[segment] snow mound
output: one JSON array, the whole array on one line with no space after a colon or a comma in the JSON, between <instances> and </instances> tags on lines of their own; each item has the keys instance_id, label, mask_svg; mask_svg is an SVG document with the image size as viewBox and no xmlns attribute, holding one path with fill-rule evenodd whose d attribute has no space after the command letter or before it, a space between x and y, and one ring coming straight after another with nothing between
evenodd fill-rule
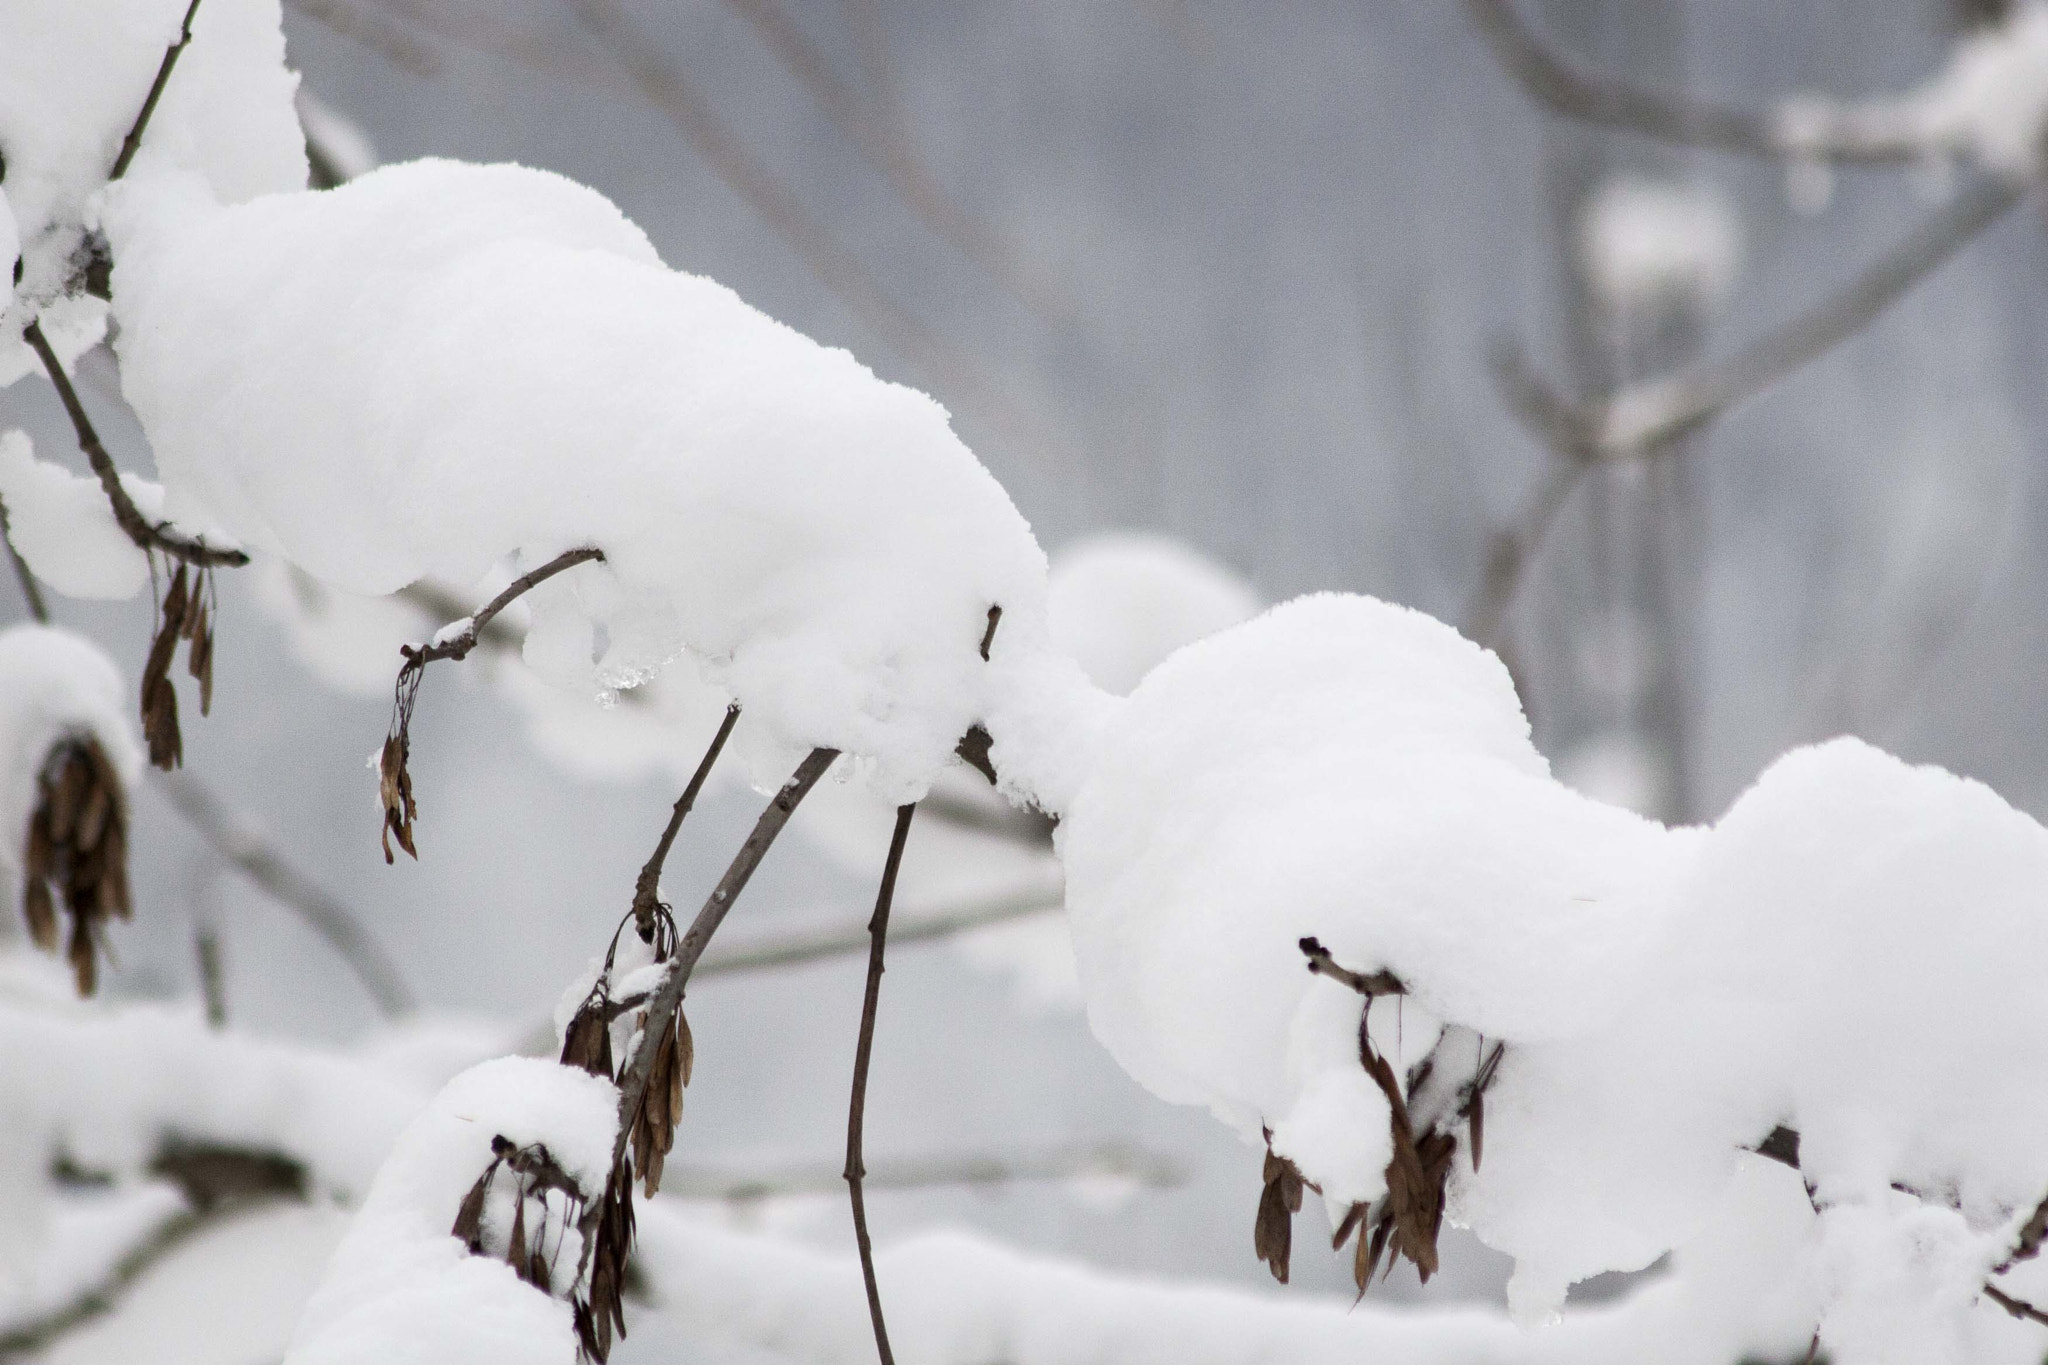
<instances>
[{"instance_id":1,"label":"snow mound","mask_svg":"<svg viewBox=\"0 0 2048 1365\"><path fill-rule=\"evenodd\" d=\"M129 726L126 690L117 667L96 645L69 630L23 623L0 631L0 866L19 868L23 835L36 800L36 782L53 745L67 736L86 735L96 739L125 784L131 788L141 769L141 754Z\"/></svg>"},{"instance_id":2,"label":"snow mound","mask_svg":"<svg viewBox=\"0 0 2048 1365\"><path fill-rule=\"evenodd\" d=\"M1051 638L1056 648L1074 658L1097 686L1117 695L1128 695L1149 670L1177 648L1253 616L1263 605L1255 590L1236 573L1182 542L1162 535L1123 531L1099 534L1063 547L1052 558L1050 585Z\"/></svg>"},{"instance_id":3,"label":"snow mound","mask_svg":"<svg viewBox=\"0 0 2048 1365\"><path fill-rule=\"evenodd\" d=\"M502 1058L473 1067L450 1082L398 1139L299 1323L286 1358L288 1365L371 1361L490 1365L570 1365L578 1351L569 1305L521 1279L504 1260L472 1253L449 1231L472 1186L492 1163L494 1138L519 1148L540 1142L578 1186L595 1198L609 1174L618 1094L610 1083L576 1069L530 1058ZM563 1237L554 1269L564 1287L577 1262L578 1236L556 1218L547 1228Z\"/></svg>"},{"instance_id":4,"label":"snow mound","mask_svg":"<svg viewBox=\"0 0 2048 1365\"><path fill-rule=\"evenodd\" d=\"M953 434L941 406L760 314L718 283L663 267L641 233L599 195L546 172L430 161L382 168L334 191L272 196L223 211L187 178L137 173L109 203L124 387L152 439L173 518L214 524L346 591L383 594L425 575L470 583L510 558L529 568L577 546L597 545L607 558L563 574L534 593L525 658L547 679L590 694L630 687L682 659L743 705L760 776L778 782L798 752L823 743L867 759L875 787L895 800L919 792L989 706L999 676L1045 648L1045 558L1005 493ZM994 606L1003 609L991 666L978 652Z\"/></svg>"},{"instance_id":5,"label":"snow mound","mask_svg":"<svg viewBox=\"0 0 2048 1365\"><path fill-rule=\"evenodd\" d=\"M1712 830L1670 830L1570 792L1544 771L1499 662L1433 620L1365 598L1302 599L1179 652L1144 681L1108 725L1101 755L1058 829L1081 973L1093 1029L1133 1076L1167 1100L1207 1105L1252 1142L1266 1136L1339 1208L1382 1195L1389 1150L1387 1103L1359 1065L1360 998L1345 985L1307 973L1297 939L1316 935L1345 968L1395 972L1410 994L1375 1007L1370 1037L1401 1074L1423 1061L1476 1074L1489 1041L1507 1045L1487 1106L1484 1166L1475 1172L1462 1128L1449 1213L1519 1262L1510 1303L1525 1320L1555 1313L1569 1284L1602 1271L1642 1268L1709 1223L1746 1156L1780 1128L1800 1135L1796 1158L1820 1214L1799 1269L1821 1288L1822 1344L1840 1361L1971 1360L1985 1310L1980 1291L2048 1190L2048 1154L2031 1138L2048 1119L2048 930L2038 891L2048 880L2048 832L1981 785L1841 739L1777 762Z\"/></svg>"}]
</instances>

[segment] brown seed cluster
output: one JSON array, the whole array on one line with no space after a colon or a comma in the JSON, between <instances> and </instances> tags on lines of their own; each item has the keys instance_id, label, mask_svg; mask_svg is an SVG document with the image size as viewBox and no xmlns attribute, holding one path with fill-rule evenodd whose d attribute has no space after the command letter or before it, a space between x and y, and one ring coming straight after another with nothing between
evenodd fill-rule
<instances>
[{"instance_id":1,"label":"brown seed cluster","mask_svg":"<svg viewBox=\"0 0 2048 1365\"><path fill-rule=\"evenodd\" d=\"M625 1336L622 1296L635 1227L632 1188L637 1170L650 1197L657 1191L682 1108L683 1093L694 1068L694 1042L686 1019L679 1008L656 1050L639 1109L633 1118L625 1154L611 1174L593 1229L587 1293L573 1307L583 1356L601 1364L607 1357L615 1336ZM565 1031L560 1062L620 1083L611 1036L613 1022L636 1011L639 1028L646 1027L648 996L638 994L615 1000L610 993L621 922L607 953L604 968ZM644 919L643 939L652 946L656 962L665 961L675 945L675 926L668 905L657 902L644 915L630 911L627 920Z\"/></svg>"},{"instance_id":2,"label":"brown seed cluster","mask_svg":"<svg viewBox=\"0 0 2048 1365\"><path fill-rule=\"evenodd\" d=\"M59 907L71 918L65 950L81 995L91 995L97 986L99 945L105 926L112 918L132 919L132 902L126 866L128 833L125 797L117 773L96 738L74 735L52 746L37 777L36 798L25 835L23 909L30 936L39 947L52 952L59 950Z\"/></svg>"},{"instance_id":3,"label":"brown seed cluster","mask_svg":"<svg viewBox=\"0 0 2048 1365\"><path fill-rule=\"evenodd\" d=\"M1480 1038L1480 1061L1470 1079L1446 1091L1441 1074L1435 1078L1434 1093L1446 1097L1441 1106L1425 1101L1425 1111L1442 1111L1441 1119L1415 1120L1408 1101L1433 1085L1434 1052L1410 1071L1405 1088L1391 1061L1375 1047L1369 1028L1372 1004L1379 994L1405 995L1405 986L1389 972L1362 974L1341 967L1314 937L1299 942L1310 971L1349 986L1364 999L1357 1033L1360 1064L1387 1101L1392 1154L1385 1171L1386 1193L1376 1201L1353 1203L1334 1234L1333 1249L1340 1249L1355 1236L1352 1277L1362 1297L1383 1264L1387 1275L1405 1257L1425 1283L1439 1268L1438 1241L1444 1215L1448 1182L1458 1147L1455 1126L1462 1121L1468 1130L1475 1171L1483 1153L1484 1095L1494 1080L1505 1049L1497 1041L1489 1052ZM1254 1228L1255 1250L1281 1283L1287 1282L1292 1215L1300 1209L1303 1188L1315 1188L1290 1160L1271 1152L1269 1130L1263 1189Z\"/></svg>"},{"instance_id":4,"label":"brown seed cluster","mask_svg":"<svg viewBox=\"0 0 2048 1365\"><path fill-rule=\"evenodd\" d=\"M189 642L187 671L199 684L201 715L209 715L213 683L214 625L217 614L217 598L211 569L200 569L195 580L188 565L180 562L158 610L158 623L142 675L140 705L142 725L151 762L160 769L171 770L182 765L182 737L178 719L176 694L169 675L179 641Z\"/></svg>"},{"instance_id":5,"label":"brown seed cluster","mask_svg":"<svg viewBox=\"0 0 2048 1365\"><path fill-rule=\"evenodd\" d=\"M475 1255L488 1255L502 1259L523 1279L545 1293L553 1293L554 1278L570 1228L576 1224L587 1198L582 1190L540 1142L520 1147L500 1134L492 1140L493 1159L461 1202L451 1232ZM489 1246L484 1212L501 1175L508 1185L513 1208L511 1224L501 1246Z\"/></svg>"}]
</instances>

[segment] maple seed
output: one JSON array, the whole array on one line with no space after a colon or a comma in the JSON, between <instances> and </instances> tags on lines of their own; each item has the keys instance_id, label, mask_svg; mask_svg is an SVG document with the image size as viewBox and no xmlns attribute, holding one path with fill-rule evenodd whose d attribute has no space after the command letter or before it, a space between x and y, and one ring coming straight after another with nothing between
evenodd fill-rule
<instances>
[{"instance_id":1,"label":"maple seed","mask_svg":"<svg viewBox=\"0 0 2048 1365\"><path fill-rule=\"evenodd\" d=\"M126 862L128 813L119 777L97 740L87 734L60 739L49 751L36 779L34 804L24 833L22 907L31 940L41 949L56 953L62 940L80 995L91 995L97 986L99 945L108 920L133 916ZM67 938L58 920L60 906L71 921Z\"/></svg>"}]
</instances>

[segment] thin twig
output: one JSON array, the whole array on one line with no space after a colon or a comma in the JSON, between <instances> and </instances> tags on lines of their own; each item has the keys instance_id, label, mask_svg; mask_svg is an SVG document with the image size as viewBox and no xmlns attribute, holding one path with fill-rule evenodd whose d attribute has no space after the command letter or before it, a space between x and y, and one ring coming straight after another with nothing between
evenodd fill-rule
<instances>
[{"instance_id":1,"label":"thin twig","mask_svg":"<svg viewBox=\"0 0 2048 1365\"><path fill-rule=\"evenodd\" d=\"M1646 454L1772 386L1857 333L2027 197L2028 187L1990 178L1952 198L1919 227L1815 307L1723 360L1708 362L1682 373L1628 386L1599 404L1587 426L1594 434L1594 452L1606 459Z\"/></svg>"},{"instance_id":2,"label":"thin twig","mask_svg":"<svg viewBox=\"0 0 2048 1365\"><path fill-rule=\"evenodd\" d=\"M1385 970L1364 974L1342 967L1315 937L1305 937L1299 940L1298 947L1307 960L1307 968L1313 974L1324 976L1343 984L1359 994L1368 998L1383 995L1406 995L1406 987L1396 975Z\"/></svg>"},{"instance_id":3,"label":"thin twig","mask_svg":"<svg viewBox=\"0 0 2048 1365\"><path fill-rule=\"evenodd\" d=\"M808 930L722 943L719 951L707 953L695 972L699 979L779 967L799 965L854 952L870 944L868 923L858 921ZM894 943L900 945L946 937L1058 908L1058 893L1034 889L997 896L895 924Z\"/></svg>"},{"instance_id":4,"label":"thin twig","mask_svg":"<svg viewBox=\"0 0 2048 1365\"><path fill-rule=\"evenodd\" d=\"M636 882L633 911L645 939L654 908L659 902L659 882L665 861L682 824L692 808L739 718L740 708L735 704L728 706L723 720L699 764L675 804L669 821L654 851L643 867Z\"/></svg>"},{"instance_id":5,"label":"thin twig","mask_svg":"<svg viewBox=\"0 0 2048 1365\"><path fill-rule=\"evenodd\" d=\"M681 935L648 1002L636 1048L619 1078L620 1098L611 1169L618 1170L643 1106L653 1068L665 1037L672 1033L690 974L728 912L802 800L839 755L837 749L814 748L769 803L686 932ZM584 1246L575 1283L583 1283L604 1201L594 1199L579 1223Z\"/></svg>"},{"instance_id":6,"label":"thin twig","mask_svg":"<svg viewBox=\"0 0 2048 1365\"><path fill-rule=\"evenodd\" d=\"M1126 1180L1147 1188L1169 1188L1185 1182L1188 1173L1168 1157L1115 1142L1004 1155L968 1155L880 1160L864 1167L863 1190L919 1190L951 1186L991 1186L1031 1181L1060 1181L1099 1178ZM824 1194L841 1189L845 1181L843 1169L821 1164L743 1173L703 1168L666 1167L662 1195L701 1200L742 1201Z\"/></svg>"},{"instance_id":7,"label":"thin twig","mask_svg":"<svg viewBox=\"0 0 2048 1365\"><path fill-rule=\"evenodd\" d=\"M1588 467L1581 459L1554 460L1538 485L1512 521L1492 535L1478 593L1465 614L1465 633L1479 644L1498 648L1502 624L1524 581L1529 566L1563 506Z\"/></svg>"},{"instance_id":8,"label":"thin twig","mask_svg":"<svg viewBox=\"0 0 2048 1365\"><path fill-rule=\"evenodd\" d=\"M894 1365L879 1293L864 1202L863 1181L866 1174L862 1150L867 1085L891 907L903 852L916 808L914 802L899 807L873 916L868 925L871 943L849 1104L845 1163L842 1174L847 1184L869 1309L881 1365Z\"/></svg>"},{"instance_id":9,"label":"thin twig","mask_svg":"<svg viewBox=\"0 0 2048 1365\"><path fill-rule=\"evenodd\" d=\"M7 552L30 614L36 622L46 624L50 621L50 614L40 586L30 568L12 541L10 515L4 501L0 501L0 539L5 539Z\"/></svg>"},{"instance_id":10,"label":"thin twig","mask_svg":"<svg viewBox=\"0 0 2048 1365\"><path fill-rule=\"evenodd\" d=\"M99 437L68 375L40 328L39 321L31 321L22 334L40 360L57 391L73 426L78 441L109 502L117 522L133 543L146 551L153 549L200 567L247 565L249 556L239 549L218 549L173 531L168 522L152 525L138 510L122 484L118 470Z\"/></svg>"},{"instance_id":11,"label":"thin twig","mask_svg":"<svg viewBox=\"0 0 2048 1365\"><path fill-rule=\"evenodd\" d=\"M480 609L468 618L462 630L444 639L446 627L429 644L401 646L401 652L411 665L422 667L429 662L442 659L462 660L477 646L480 637L498 614L522 595L565 570L590 561L605 561L604 551L594 547L583 547L566 551L540 566L516 578Z\"/></svg>"},{"instance_id":12,"label":"thin twig","mask_svg":"<svg viewBox=\"0 0 2048 1365\"><path fill-rule=\"evenodd\" d=\"M1834 120L1808 128L1807 121L1780 111L1764 113L1695 101L1645 89L1618 79L1588 74L1550 50L1517 12L1511 0L1468 0L1468 11L1500 61L1531 99L1562 116L1675 144L1776 160L1899 165L1923 161L1933 149L1904 130L1870 126L1854 120Z\"/></svg>"},{"instance_id":13,"label":"thin twig","mask_svg":"<svg viewBox=\"0 0 2048 1365\"><path fill-rule=\"evenodd\" d=\"M190 774L152 771L153 783L172 807L227 860L247 875L260 889L299 914L346 961L385 1018L412 1013L418 1002L396 965L349 908L315 885L256 834L250 822L231 811L218 797Z\"/></svg>"},{"instance_id":14,"label":"thin twig","mask_svg":"<svg viewBox=\"0 0 2048 1365\"><path fill-rule=\"evenodd\" d=\"M192 38L192 24L201 0L190 0L178 36L166 50L152 84L133 124L124 139L108 177L109 182L121 180L140 147L143 136L179 57Z\"/></svg>"},{"instance_id":15,"label":"thin twig","mask_svg":"<svg viewBox=\"0 0 2048 1365\"><path fill-rule=\"evenodd\" d=\"M2048 1325L2048 1313L2029 1302L2008 1294L1992 1284L1986 1283L1983 1287L1983 1294L2015 1318Z\"/></svg>"}]
</instances>

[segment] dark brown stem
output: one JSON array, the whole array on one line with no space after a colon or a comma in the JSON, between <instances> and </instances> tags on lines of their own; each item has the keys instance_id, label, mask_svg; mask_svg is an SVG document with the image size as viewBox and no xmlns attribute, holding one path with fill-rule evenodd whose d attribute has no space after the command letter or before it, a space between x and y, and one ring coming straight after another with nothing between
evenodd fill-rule
<instances>
[{"instance_id":1,"label":"dark brown stem","mask_svg":"<svg viewBox=\"0 0 2048 1365\"><path fill-rule=\"evenodd\" d=\"M594 547L584 547L564 552L546 563L516 578L484 606L472 615L464 629L453 637L424 645L400 647L410 666L420 667L439 659L463 659L475 648L482 633L496 616L514 601L541 583L570 568L586 562L605 560L603 551Z\"/></svg>"},{"instance_id":2,"label":"dark brown stem","mask_svg":"<svg viewBox=\"0 0 2048 1365\"><path fill-rule=\"evenodd\" d=\"M637 880L632 910L645 939L655 906L659 903L659 881L665 861L682 824L692 808L737 722L741 709L735 704L728 706L724 719L695 771L675 804L669 821L655 849L641 871Z\"/></svg>"},{"instance_id":3,"label":"dark brown stem","mask_svg":"<svg viewBox=\"0 0 2048 1365\"><path fill-rule=\"evenodd\" d=\"M2006 1293L1988 1282L1983 1288L1983 1294L2014 1317L2048 1326L2048 1314L2031 1303Z\"/></svg>"},{"instance_id":4,"label":"dark brown stem","mask_svg":"<svg viewBox=\"0 0 2048 1365\"><path fill-rule=\"evenodd\" d=\"M1349 987L1362 996L1406 995L1406 987L1395 974L1385 970L1363 974L1341 967L1315 937L1304 937L1297 945L1306 958L1308 970L1313 974L1325 976Z\"/></svg>"},{"instance_id":5,"label":"dark brown stem","mask_svg":"<svg viewBox=\"0 0 2048 1365\"><path fill-rule=\"evenodd\" d=\"M247 565L249 556L240 550L217 549L173 531L167 523L151 525L127 494L113 461L103 445L70 379L36 321L30 322L24 330L24 338L38 356L68 414L80 446L109 501L117 523L133 543L146 551L154 549L196 566L205 567Z\"/></svg>"},{"instance_id":6,"label":"dark brown stem","mask_svg":"<svg viewBox=\"0 0 2048 1365\"><path fill-rule=\"evenodd\" d=\"M839 755L837 749L814 748L763 811L753 829L666 962L662 976L651 993L635 1049L619 1079L619 1116L612 1161L613 1171L619 1170L648 1091L649 1078L665 1037L671 1034L691 971L732 906L802 800ZM579 1224L584 1246L577 1281L580 1285L588 1265L604 1200L593 1200Z\"/></svg>"},{"instance_id":7,"label":"dark brown stem","mask_svg":"<svg viewBox=\"0 0 2048 1365\"><path fill-rule=\"evenodd\" d=\"M201 0L191 0L184 16L178 38L167 48L153 82L135 121L122 142L117 158L108 176L109 181L117 181L124 176L139 148L145 132L179 57L192 38L191 27Z\"/></svg>"},{"instance_id":8,"label":"dark brown stem","mask_svg":"<svg viewBox=\"0 0 2048 1365\"><path fill-rule=\"evenodd\" d=\"M848 1185L856 1237L872 1324L881 1365L894 1365L880 1298L866 1216L862 1181L866 1174L862 1153L866 1093L890 912L901 860L916 807L914 802L899 807L874 912L868 927L871 943L849 1108L844 1178Z\"/></svg>"},{"instance_id":9,"label":"dark brown stem","mask_svg":"<svg viewBox=\"0 0 2048 1365\"><path fill-rule=\"evenodd\" d=\"M1811 139L1794 139L1784 120L1773 114L1696 102L1583 72L1547 48L1509 0L1468 0L1468 11L1501 62L1530 98L1559 115L1676 144L1771 159L1898 165L1924 160L1930 148L1914 138L1843 128L1824 129Z\"/></svg>"},{"instance_id":10,"label":"dark brown stem","mask_svg":"<svg viewBox=\"0 0 2048 1365\"><path fill-rule=\"evenodd\" d=\"M12 541L9 514L4 502L0 500L0 538L5 538L7 551L30 614L36 622L46 624L50 621L50 614L39 584L25 561Z\"/></svg>"}]
</instances>

